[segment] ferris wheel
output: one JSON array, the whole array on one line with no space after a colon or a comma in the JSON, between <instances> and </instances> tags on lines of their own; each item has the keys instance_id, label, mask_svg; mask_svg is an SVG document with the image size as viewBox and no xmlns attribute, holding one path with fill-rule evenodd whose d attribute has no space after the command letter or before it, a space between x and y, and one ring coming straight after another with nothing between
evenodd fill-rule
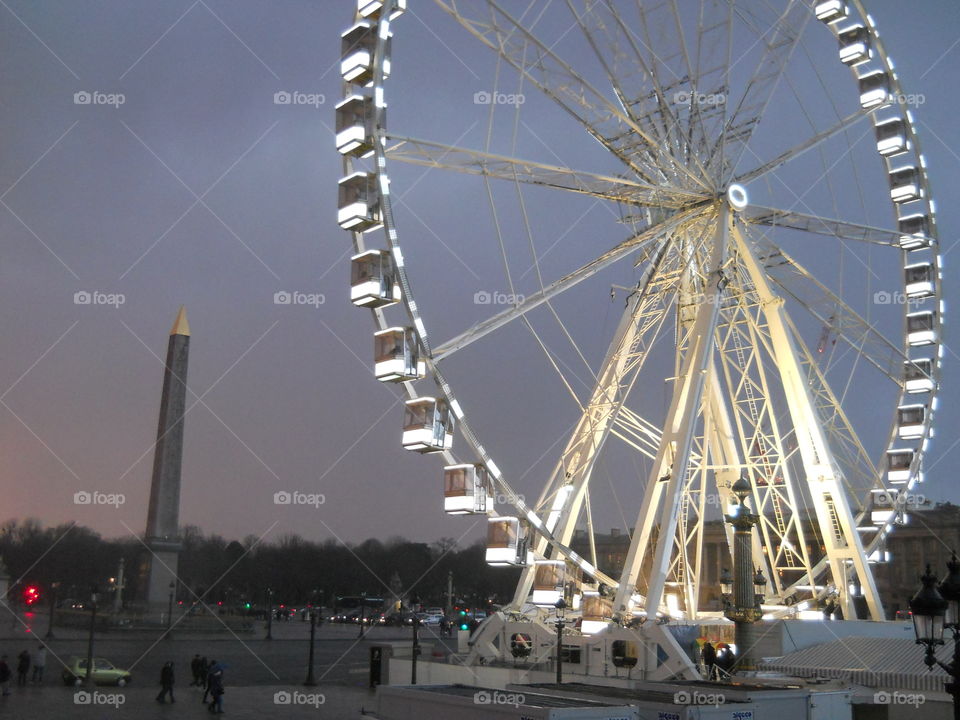
<instances>
[{"instance_id":1,"label":"ferris wheel","mask_svg":"<svg viewBox=\"0 0 960 720\"><path fill-rule=\"evenodd\" d=\"M489 564L524 568L511 608L548 607L572 591L585 633L642 616L702 617L710 569L703 548L709 519L737 502L732 485L743 478L758 522L753 559L766 576L763 606L782 609L834 595L848 617L885 618L871 566L888 559L884 541L913 503L933 428L942 354L940 261L934 204L914 115L918 97L905 94L876 27L859 0L728 1L628 0L504 3L493 0L434 0L437 8L463 28L458 42L489 48L497 65L491 93L534 93L540 101L489 107L490 128L498 111L518 128L522 113L538 123L551 110L573 123L610 172L587 172L522 156L515 139L508 154L416 138L417 128L387 129L386 106L390 96L390 74L401 75L410 46L393 45L394 25L407 9L406 0L359 0L353 25L342 34L343 99L336 107L336 143L345 167L339 183L338 224L352 235L351 301L373 313L374 376L399 385L407 396L400 443L407 450L444 458L444 511L487 518ZM400 234L390 175L402 163L471 179L492 214L490 242L501 251L509 295L505 303L435 339L430 323L443 315L444 331L452 326L434 288L416 284L417 238ZM510 449L486 441L473 418L463 376L448 366L514 328L533 335L546 374L556 373L574 401L565 434L557 440L535 502L518 491L518 470L496 460ZM607 282L600 296L620 313L584 388L577 388L531 318L547 314L586 363L568 327L606 311L562 302L590 282ZM632 461L636 504L629 508L630 541L622 571L605 573L593 537L600 469L607 454ZM582 240L578 265L547 268L534 244L535 227L573 198L608 204L619 241ZM531 241L527 292L520 293L510 245ZM504 233L502 197L489 189L499 183L515 195L517 227ZM617 266L625 267L630 284L613 286L608 281ZM650 401L650 387L665 388L661 403ZM571 547L585 533L587 552Z\"/></svg>"}]
</instances>

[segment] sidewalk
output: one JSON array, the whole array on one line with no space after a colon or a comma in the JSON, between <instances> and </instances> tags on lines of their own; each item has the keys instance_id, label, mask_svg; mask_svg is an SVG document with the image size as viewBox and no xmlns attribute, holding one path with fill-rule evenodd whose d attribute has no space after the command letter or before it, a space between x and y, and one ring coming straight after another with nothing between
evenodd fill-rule
<instances>
[{"instance_id":1,"label":"sidewalk","mask_svg":"<svg viewBox=\"0 0 960 720\"><path fill-rule=\"evenodd\" d=\"M73 688L49 687L11 688L11 696L0 698L0 718L15 720L105 719L156 720L202 719L213 717L200 702L202 692L189 686L175 687L176 703L158 704L155 700L159 687L97 688L95 696ZM373 708L374 693L365 689L335 685L327 685L310 688L301 686L277 686L233 687L228 685L224 697L224 717L239 720L253 720L261 718L276 718L286 720L326 719L349 720L360 718L362 707Z\"/></svg>"}]
</instances>

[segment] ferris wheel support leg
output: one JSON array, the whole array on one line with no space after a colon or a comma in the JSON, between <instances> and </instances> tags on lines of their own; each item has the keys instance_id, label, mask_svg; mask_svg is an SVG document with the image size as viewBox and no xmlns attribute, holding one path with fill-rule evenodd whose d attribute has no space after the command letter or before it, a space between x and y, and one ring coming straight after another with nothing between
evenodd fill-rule
<instances>
[{"instance_id":1,"label":"ferris wheel support leg","mask_svg":"<svg viewBox=\"0 0 960 720\"><path fill-rule=\"evenodd\" d=\"M825 547L833 583L840 596L845 618L857 618L848 583L847 566L851 565L862 589L872 620L885 620L879 596L843 486L841 472L828 444L800 363L798 349L790 332L783 300L774 293L751 247L736 226L733 233L740 258L756 288L767 322L782 383L800 451L808 487Z\"/></svg>"},{"instance_id":2,"label":"ferris wheel support leg","mask_svg":"<svg viewBox=\"0 0 960 720\"><path fill-rule=\"evenodd\" d=\"M720 204L709 264L709 274L688 340L688 349L675 383L673 395L657 454L650 473L636 526L638 530L632 538L614 603L614 612L622 621L630 610L631 602L652 531L655 527L659 529L646 599L648 617L654 618L661 604L678 522L678 509L685 482L694 431L713 350L720 303L726 280L722 271L727 259L727 247L730 214L727 204Z\"/></svg>"}]
</instances>

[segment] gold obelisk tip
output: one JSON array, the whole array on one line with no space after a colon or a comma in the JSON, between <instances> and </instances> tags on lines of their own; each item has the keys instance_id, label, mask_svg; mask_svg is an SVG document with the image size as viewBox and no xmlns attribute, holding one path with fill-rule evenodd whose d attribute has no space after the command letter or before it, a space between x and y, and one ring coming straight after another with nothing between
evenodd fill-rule
<instances>
[{"instance_id":1,"label":"gold obelisk tip","mask_svg":"<svg viewBox=\"0 0 960 720\"><path fill-rule=\"evenodd\" d=\"M190 330L186 315L185 306L181 306L178 313L173 326L170 332L170 335L177 335L190 336Z\"/></svg>"}]
</instances>

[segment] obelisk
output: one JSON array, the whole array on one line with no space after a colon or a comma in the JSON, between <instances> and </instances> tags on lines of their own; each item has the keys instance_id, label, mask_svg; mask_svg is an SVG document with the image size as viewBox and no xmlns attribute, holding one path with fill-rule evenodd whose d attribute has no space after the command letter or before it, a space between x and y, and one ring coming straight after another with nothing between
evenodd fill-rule
<instances>
[{"instance_id":1,"label":"obelisk","mask_svg":"<svg viewBox=\"0 0 960 720\"><path fill-rule=\"evenodd\" d=\"M152 614L167 612L171 583L177 584L178 555L181 548L179 533L179 518L182 456L186 399L186 383L190 334L185 308L181 306L169 336L155 449L148 515L144 541L149 549L145 554L140 573L140 594L148 612Z\"/></svg>"}]
</instances>

